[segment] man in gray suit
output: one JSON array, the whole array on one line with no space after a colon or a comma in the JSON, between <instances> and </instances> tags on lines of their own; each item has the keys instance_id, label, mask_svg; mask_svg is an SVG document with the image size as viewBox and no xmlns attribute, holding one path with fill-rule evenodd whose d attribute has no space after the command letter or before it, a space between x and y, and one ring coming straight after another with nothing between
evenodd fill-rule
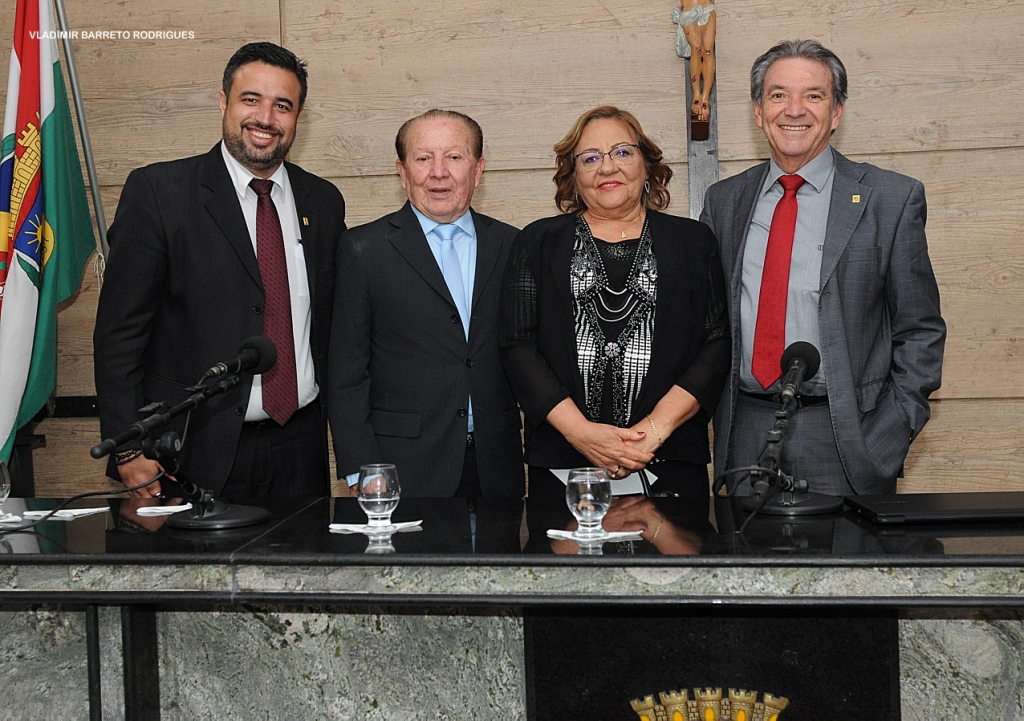
<instances>
[{"instance_id":1,"label":"man in gray suit","mask_svg":"<svg viewBox=\"0 0 1024 721\"><path fill-rule=\"evenodd\" d=\"M720 240L722 260L729 287L730 320L734 329L732 373L715 416L715 472L756 463L775 414L782 350L795 341L811 342L821 353L820 370L802 386L803 398L788 431L782 470L810 483L810 491L832 495L893 492L910 445L930 417L928 395L939 388L945 331L925 236L926 203L921 182L868 164L851 162L830 147L830 136L839 126L847 95L847 71L837 56L814 41L781 42L755 61L750 77L755 121L768 139L772 160L710 187L701 218ZM748 480L740 485L739 494L751 492Z\"/></svg>"},{"instance_id":2,"label":"man in gray suit","mask_svg":"<svg viewBox=\"0 0 1024 721\"><path fill-rule=\"evenodd\" d=\"M329 413L339 475L355 485L361 464L395 463L405 496L523 497L524 483L519 411L499 359L497 340L498 308L501 279L516 229L472 210L470 205L484 169L482 131L470 117L450 111L432 110L404 123L396 138L397 167L409 201L400 210L351 231L339 246L335 314L330 351L331 383Z\"/></svg>"}]
</instances>

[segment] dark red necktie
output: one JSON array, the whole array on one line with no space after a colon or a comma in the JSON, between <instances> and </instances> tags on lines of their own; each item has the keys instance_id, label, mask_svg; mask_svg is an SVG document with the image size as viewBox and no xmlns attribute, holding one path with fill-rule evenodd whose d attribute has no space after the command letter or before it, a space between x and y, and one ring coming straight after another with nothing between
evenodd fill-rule
<instances>
[{"instance_id":1,"label":"dark red necktie","mask_svg":"<svg viewBox=\"0 0 1024 721\"><path fill-rule=\"evenodd\" d=\"M766 389L782 376L780 365L785 343L787 301L793 241L798 211L797 190L806 181L800 175L782 175L778 181L784 189L784 195L775 208L770 228L767 249L763 269L753 346L752 375Z\"/></svg>"},{"instance_id":2,"label":"dark red necktie","mask_svg":"<svg viewBox=\"0 0 1024 721\"><path fill-rule=\"evenodd\" d=\"M298 408L298 399L295 352L288 273L281 224L276 207L270 195L274 181L254 179L248 184L257 193L256 232L257 258L265 294L263 334L277 346L277 361L274 367L262 375L262 403L264 411L282 427Z\"/></svg>"}]
</instances>

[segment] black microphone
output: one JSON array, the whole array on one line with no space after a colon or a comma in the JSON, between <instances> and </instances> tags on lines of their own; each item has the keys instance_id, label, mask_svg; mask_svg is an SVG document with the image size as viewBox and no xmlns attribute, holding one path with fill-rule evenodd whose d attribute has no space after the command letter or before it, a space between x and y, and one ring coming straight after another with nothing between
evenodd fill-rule
<instances>
[{"instance_id":1,"label":"black microphone","mask_svg":"<svg viewBox=\"0 0 1024 721\"><path fill-rule=\"evenodd\" d=\"M792 402L799 392L801 384L806 380L814 376L820 366L820 353L810 342L798 341L787 347L782 356L781 363L781 369L785 375L782 380L782 390L779 401L784 405L788 402Z\"/></svg>"},{"instance_id":2,"label":"black microphone","mask_svg":"<svg viewBox=\"0 0 1024 721\"><path fill-rule=\"evenodd\" d=\"M234 375L247 371L254 375L262 374L268 371L277 363L277 351L273 342L264 336L254 336L243 341L239 348L237 355L225 362L219 363L207 370L200 382L225 375Z\"/></svg>"}]
</instances>

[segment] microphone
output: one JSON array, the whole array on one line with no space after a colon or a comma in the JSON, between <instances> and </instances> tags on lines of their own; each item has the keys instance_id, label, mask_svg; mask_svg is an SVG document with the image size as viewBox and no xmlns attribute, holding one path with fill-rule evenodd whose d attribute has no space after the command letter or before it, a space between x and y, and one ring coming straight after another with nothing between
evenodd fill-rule
<instances>
[{"instance_id":1,"label":"microphone","mask_svg":"<svg viewBox=\"0 0 1024 721\"><path fill-rule=\"evenodd\" d=\"M780 401L784 405L795 400L802 383L809 378L814 376L820 365L820 353L812 344L798 340L785 349L781 359L781 369L785 375L782 380L782 391L780 395Z\"/></svg>"},{"instance_id":2,"label":"microphone","mask_svg":"<svg viewBox=\"0 0 1024 721\"><path fill-rule=\"evenodd\" d=\"M277 350L272 341L263 336L254 336L243 341L239 348L237 355L225 362L218 363L205 372L200 382L225 375L234 375L247 371L254 375L262 374L268 371L277 363Z\"/></svg>"}]
</instances>

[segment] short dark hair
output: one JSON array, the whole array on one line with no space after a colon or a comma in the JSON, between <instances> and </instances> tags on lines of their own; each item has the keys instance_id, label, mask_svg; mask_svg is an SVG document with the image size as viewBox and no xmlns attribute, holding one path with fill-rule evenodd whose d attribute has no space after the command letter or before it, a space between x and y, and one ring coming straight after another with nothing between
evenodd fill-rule
<instances>
[{"instance_id":1,"label":"short dark hair","mask_svg":"<svg viewBox=\"0 0 1024 721\"><path fill-rule=\"evenodd\" d=\"M844 105L847 99L848 81L845 67L837 55L814 40L795 40L780 42L755 60L751 71L750 90L752 100L760 106L763 97L765 77L770 66L779 60L791 58L801 58L818 61L825 65L832 75L832 93L834 104L838 106Z\"/></svg>"},{"instance_id":2,"label":"short dark hair","mask_svg":"<svg viewBox=\"0 0 1024 721\"><path fill-rule=\"evenodd\" d=\"M578 118L569 132L554 148L556 156L556 171L552 181L556 184L555 204L564 212L577 212L587 209L577 191L575 180L575 159L573 155L586 126L595 121L608 119L621 121L629 127L644 160L650 187L643 199L645 207L660 210L666 209L670 202L670 193L667 187L673 175L672 169L663 162L663 153L656 143L645 134L639 122L632 113L613 106L598 106L586 112Z\"/></svg>"},{"instance_id":3,"label":"short dark hair","mask_svg":"<svg viewBox=\"0 0 1024 721\"><path fill-rule=\"evenodd\" d=\"M420 115L405 121L397 133L395 143L396 152L399 160L404 163L406 154L405 142L412 127L417 121L441 118L462 121L470 132L471 140L471 150L478 161L483 155L483 134L480 125L468 115L455 111L433 108Z\"/></svg>"},{"instance_id":4,"label":"short dark hair","mask_svg":"<svg viewBox=\"0 0 1024 721\"><path fill-rule=\"evenodd\" d=\"M258 62L287 70L295 74L300 84L299 111L303 106L307 95L308 83L307 65L289 50L270 42L253 42L245 45L235 52L228 62L223 74L222 87L225 96L230 97L234 74L241 66L254 62Z\"/></svg>"}]
</instances>

